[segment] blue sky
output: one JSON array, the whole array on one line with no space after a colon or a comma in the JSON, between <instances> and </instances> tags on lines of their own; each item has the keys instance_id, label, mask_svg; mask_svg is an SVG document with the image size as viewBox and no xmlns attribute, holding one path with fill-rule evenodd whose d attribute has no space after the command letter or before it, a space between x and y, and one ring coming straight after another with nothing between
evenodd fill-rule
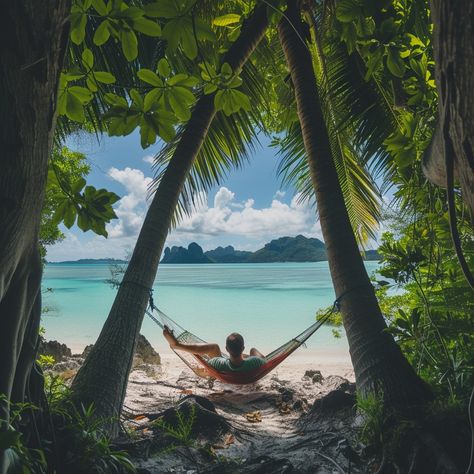
<instances>
[{"instance_id":1,"label":"blue sky","mask_svg":"<svg viewBox=\"0 0 474 474\"><path fill-rule=\"evenodd\" d=\"M278 157L266 138L262 138L262 146L256 150L249 163L242 169L233 172L206 196L202 196L203 204L197 207L194 213L170 233L166 245L187 245L195 240L206 250L222 245L232 245L238 249L254 250L262 247L264 243L282 236L294 236L300 234L322 238L314 210L309 205L299 203L292 189L284 189L276 175ZM53 261L108 257L122 258L133 248L149 202L148 188L153 176L151 158L161 145L157 144L145 150L141 148L138 132L126 137L103 137L99 143L94 135L85 135L69 140L68 146L75 151L80 151L86 155L91 165L88 183L98 188L104 187L117 193L122 198L114 207L119 218L107 226L109 239L83 232L75 226L69 230L64 229L66 240L48 248L48 260Z\"/></svg>"}]
</instances>

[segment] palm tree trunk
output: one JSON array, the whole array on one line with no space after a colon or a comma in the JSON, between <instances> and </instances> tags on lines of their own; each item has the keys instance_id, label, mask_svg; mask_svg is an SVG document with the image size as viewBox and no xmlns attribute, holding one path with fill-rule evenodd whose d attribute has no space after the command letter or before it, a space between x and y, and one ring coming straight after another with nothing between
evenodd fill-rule
<instances>
[{"instance_id":1,"label":"palm tree trunk","mask_svg":"<svg viewBox=\"0 0 474 474\"><path fill-rule=\"evenodd\" d=\"M47 174L47 164L51 149L56 117L55 110L58 82L67 42L69 26L67 20L70 9L70 2L66 0L51 0L40 2L29 0L19 2L12 0L2 3L2 28L0 34L0 148L1 156L0 193L0 393L13 401L23 401L26 383L35 355L40 313L39 298L42 268L38 247L38 233ZM0 424L0 437L8 425L9 407L3 401L0 405L0 420L7 422ZM0 474L6 470L5 450L0 449Z\"/></svg>"},{"instance_id":2,"label":"palm tree trunk","mask_svg":"<svg viewBox=\"0 0 474 474\"><path fill-rule=\"evenodd\" d=\"M214 95L204 95L200 98L184 131L182 137L164 174L147 213L132 256L108 317L96 343L76 377L72 386L74 401L86 404L94 403L96 415L109 419L117 417L121 410L137 339L149 298L149 291L155 279L160 257L165 243L180 194L193 163L199 152L216 112L214 105ZM264 35L267 25L266 6L258 6L244 24L240 35L223 58L235 71L240 70Z\"/></svg>"},{"instance_id":3,"label":"palm tree trunk","mask_svg":"<svg viewBox=\"0 0 474 474\"><path fill-rule=\"evenodd\" d=\"M322 111L310 54L304 40L305 36L297 0L288 0L286 14L278 26L279 34L292 79L307 158L315 191L321 226L326 246L331 275L336 295L341 296L340 305L355 373L358 390L363 394L374 392L382 393L387 405L400 407L424 401L429 393L425 384L416 374L391 336L385 331L386 325L362 260L350 222L332 158L328 134Z\"/></svg>"}]
</instances>

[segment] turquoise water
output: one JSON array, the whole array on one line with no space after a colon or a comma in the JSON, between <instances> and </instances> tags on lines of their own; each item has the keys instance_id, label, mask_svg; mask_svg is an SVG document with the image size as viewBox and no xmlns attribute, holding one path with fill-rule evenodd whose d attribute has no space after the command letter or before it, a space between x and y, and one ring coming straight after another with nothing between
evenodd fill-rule
<instances>
[{"instance_id":1,"label":"turquoise water","mask_svg":"<svg viewBox=\"0 0 474 474\"><path fill-rule=\"evenodd\" d=\"M319 308L329 306L335 298L326 261L314 263L245 264L185 265L161 265L154 287L155 304L163 311L189 330L209 341L223 342L228 333L236 331L243 333L247 347L255 346L265 352L275 348L313 323L315 311ZM50 310L42 317L47 339L56 339L79 351L86 345L95 341L107 316L116 292L105 281L110 275L108 265L48 264L43 278L44 304ZM308 343L308 348L339 352L348 346L345 338L335 339L332 334L332 328L324 326ZM165 347L159 328L146 318L142 331L154 346L161 350ZM377 268L377 262L365 262L370 274Z\"/></svg>"}]
</instances>

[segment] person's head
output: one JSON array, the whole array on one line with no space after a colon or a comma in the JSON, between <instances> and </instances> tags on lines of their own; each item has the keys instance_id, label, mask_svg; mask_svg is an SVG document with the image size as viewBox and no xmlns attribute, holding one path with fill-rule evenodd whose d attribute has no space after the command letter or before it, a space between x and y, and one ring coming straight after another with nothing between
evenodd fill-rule
<instances>
[{"instance_id":1,"label":"person's head","mask_svg":"<svg viewBox=\"0 0 474 474\"><path fill-rule=\"evenodd\" d=\"M226 349L232 357L239 357L242 353L244 349L244 339L240 334L236 333L232 333L227 337L226 342Z\"/></svg>"}]
</instances>

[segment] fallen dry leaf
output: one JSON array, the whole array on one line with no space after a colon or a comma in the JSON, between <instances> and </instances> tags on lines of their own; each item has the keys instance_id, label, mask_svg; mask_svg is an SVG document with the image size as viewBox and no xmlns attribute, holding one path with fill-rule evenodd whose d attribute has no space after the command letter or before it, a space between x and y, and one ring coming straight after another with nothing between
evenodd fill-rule
<instances>
[{"instance_id":1,"label":"fallen dry leaf","mask_svg":"<svg viewBox=\"0 0 474 474\"><path fill-rule=\"evenodd\" d=\"M254 423L262 422L262 417L260 411L255 411L245 414L246 418L249 422Z\"/></svg>"},{"instance_id":2,"label":"fallen dry leaf","mask_svg":"<svg viewBox=\"0 0 474 474\"><path fill-rule=\"evenodd\" d=\"M192 395L193 393L194 392L190 389L182 389L180 393L188 395Z\"/></svg>"},{"instance_id":3,"label":"fallen dry leaf","mask_svg":"<svg viewBox=\"0 0 474 474\"><path fill-rule=\"evenodd\" d=\"M230 433L228 433L224 438L224 444L226 445L230 445L234 443L235 441L235 440L234 436Z\"/></svg>"},{"instance_id":4,"label":"fallen dry leaf","mask_svg":"<svg viewBox=\"0 0 474 474\"><path fill-rule=\"evenodd\" d=\"M138 421L146 418L147 417L143 415L139 415L137 416L132 420L137 421Z\"/></svg>"}]
</instances>

